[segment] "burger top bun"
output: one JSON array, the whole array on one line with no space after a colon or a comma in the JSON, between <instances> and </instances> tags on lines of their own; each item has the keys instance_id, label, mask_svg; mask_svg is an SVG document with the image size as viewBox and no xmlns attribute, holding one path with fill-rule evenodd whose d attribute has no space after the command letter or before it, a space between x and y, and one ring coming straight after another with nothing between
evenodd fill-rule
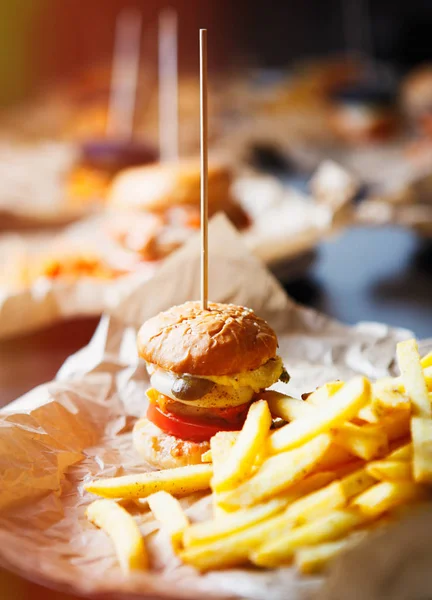
<instances>
[{"instance_id":1,"label":"burger top bun","mask_svg":"<svg viewBox=\"0 0 432 600\"><path fill-rule=\"evenodd\" d=\"M431 110L432 106L432 65L425 65L409 74L406 78L402 88L402 101L407 112L413 116L415 116L425 110Z\"/></svg>"},{"instance_id":2,"label":"burger top bun","mask_svg":"<svg viewBox=\"0 0 432 600\"><path fill-rule=\"evenodd\" d=\"M182 305L176 306L150 319L143 324L138 334L138 354L146 361L171 372L205 376L212 376L230 375L259 368L271 358L275 357L277 348L277 336L270 326L250 309L230 304L209 303L208 310L203 310L199 302L188 302Z\"/></svg>"},{"instance_id":3,"label":"burger top bun","mask_svg":"<svg viewBox=\"0 0 432 600\"><path fill-rule=\"evenodd\" d=\"M113 181L109 197L109 204L115 208L156 211L163 211L172 207L184 204L200 205L200 166L198 161L190 160L171 163L163 163L127 169L119 174ZM210 163L208 173L208 200L210 212L215 212L230 200L230 188L232 181L232 175L230 169L222 163Z\"/></svg>"}]
</instances>

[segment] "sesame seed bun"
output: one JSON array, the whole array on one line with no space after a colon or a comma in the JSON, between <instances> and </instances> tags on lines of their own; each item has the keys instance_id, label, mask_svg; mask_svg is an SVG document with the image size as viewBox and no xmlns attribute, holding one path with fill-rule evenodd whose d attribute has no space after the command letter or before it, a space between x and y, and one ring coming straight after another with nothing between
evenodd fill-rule
<instances>
[{"instance_id":1,"label":"sesame seed bun","mask_svg":"<svg viewBox=\"0 0 432 600\"><path fill-rule=\"evenodd\" d=\"M432 110L432 66L426 65L411 72L406 78L402 86L402 102L406 111L410 116L414 117L426 110Z\"/></svg>"},{"instance_id":2,"label":"sesame seed bun","mask_svg":"<svg viewBox=\"0 0 432 600\"><path fill-rule=\"evenodd\" d=\"M128 169L122 172L114 179L109 196L109 204L114 208L155 211L164 211L172 207L184 204L199 205L200 201L200 166L198 161L191 160L172 163L163 163ZM230 191L232 180L232 174L227 165L213 162L209 164L208 177L208 194L209 210L211 214L221 209L232 201Z\"/></svg>"},{"instance_id":3,"label":"sesame seed bun","mask_svg":"<svg viewBox=\"0 0 432 600\"><path fill-rule=\"evenodd\" d=\"M277 336L270 326L250 309L230 304L209 303L208 310L203 310L199 302L188 302L182 305L175 306L145 322L138 333L138 353L146 361L164 369L176 373L185 373L201 376L212 376L231 375L257 369L277 354Z\"/></svg>"}]
</instances>

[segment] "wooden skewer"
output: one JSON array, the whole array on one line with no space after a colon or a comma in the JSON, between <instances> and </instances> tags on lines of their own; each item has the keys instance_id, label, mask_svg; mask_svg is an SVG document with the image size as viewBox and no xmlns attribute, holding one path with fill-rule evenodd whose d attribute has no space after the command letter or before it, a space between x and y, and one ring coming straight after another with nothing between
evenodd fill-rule
<instances>
[{"instance_id":1,"label":"wooden skewer","mask_svg":"<svg viewBox=\"0 0 432 600\"><path fill-rule=\"evenodd\" d=\"M179 156L178 125L178 39L177 13L172 9L166 9L161 12L159 17L158 56L159 84L159 133L160 155L162 161L177 160Z\"/></svg>"},{"instance_id":2,"label":"wooden skewer","mask_svg":"<svg viewBox=\"0 0 432 600\"><path fill-rule=\"evenodd\" d=\"M208 93L207 88L207 29L200 29L200 137L201 159L201 184L200 188L201 194L201 300L203 310L207 310L208 302L208 121L207 98Z\"/></svg>"},{"instance_id":3,"label":"wooden skewer","mask_svg":"<svg viewBox=\"0 0 432 600\"><path fill-rule=\"evenodd\" d=\"M110 92L107 127L107 136L131 140L133 133L133 124L139 71L141 26L141 15L139 11L134 9L125 9L119 15L116 20L115 40Z\"/></svg>"}]
</instances>

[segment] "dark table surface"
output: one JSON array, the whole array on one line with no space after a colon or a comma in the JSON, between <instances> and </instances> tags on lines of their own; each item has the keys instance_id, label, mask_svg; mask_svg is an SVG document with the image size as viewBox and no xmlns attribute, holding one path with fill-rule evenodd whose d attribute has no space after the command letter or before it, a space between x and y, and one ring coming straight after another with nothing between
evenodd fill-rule
<instances>
[{"instance_id":1,"label":"dark table surface","mask_svg":"<svg viewBox=\"0 0 432 600\"><path fill-rule=\"evenodd\" d=\"M362 321L377 321L409 329L420 339L432 337L432 240L421 239L413 232L393 227L377 228L352 228L321 247L317 260L306 278L285 285L288 293L298 301L311 306L345 323L352 324Z\"/></svg>"},{"instance_id":2,"label":"dark table surface","mask_svg":"<svg viewBox=\"0 0 432 600\"><path fill-rule=\"evenodd\" d=\"M432 337L432 242L422 241L411 232L394 228L353 228L324 245L320 250L316 261L307 276L286 285L287 292L299 302L309 305L347 323L369 320L379 321L411 329L418 338ZM43 331L0 343L0 407L37 385L52 378L67 356L77 350L88 342L97 324L98 319L78 319L65 323L60 323ZM45 590L0 570L0 597L9 600L68 600L73 597Z\"/></svg>"}]
</instances>

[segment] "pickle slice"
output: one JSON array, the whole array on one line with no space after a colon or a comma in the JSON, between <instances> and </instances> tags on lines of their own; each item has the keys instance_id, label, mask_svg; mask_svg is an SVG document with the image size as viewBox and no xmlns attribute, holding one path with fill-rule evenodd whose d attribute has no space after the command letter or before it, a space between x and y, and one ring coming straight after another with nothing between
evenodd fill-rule
<instances>
[{"instance_id":1,"label":"pickle slice","mask_svg":"<svg viewBox=\"0 0 432 600\"><path fill-rule=\"evenodd\" d=\"M209 380L187 375L175 379L171 387L171 392L174 397L180 400L192 401L200 399L211 391L216 384Z\"/></svg>"}]
</instances>

